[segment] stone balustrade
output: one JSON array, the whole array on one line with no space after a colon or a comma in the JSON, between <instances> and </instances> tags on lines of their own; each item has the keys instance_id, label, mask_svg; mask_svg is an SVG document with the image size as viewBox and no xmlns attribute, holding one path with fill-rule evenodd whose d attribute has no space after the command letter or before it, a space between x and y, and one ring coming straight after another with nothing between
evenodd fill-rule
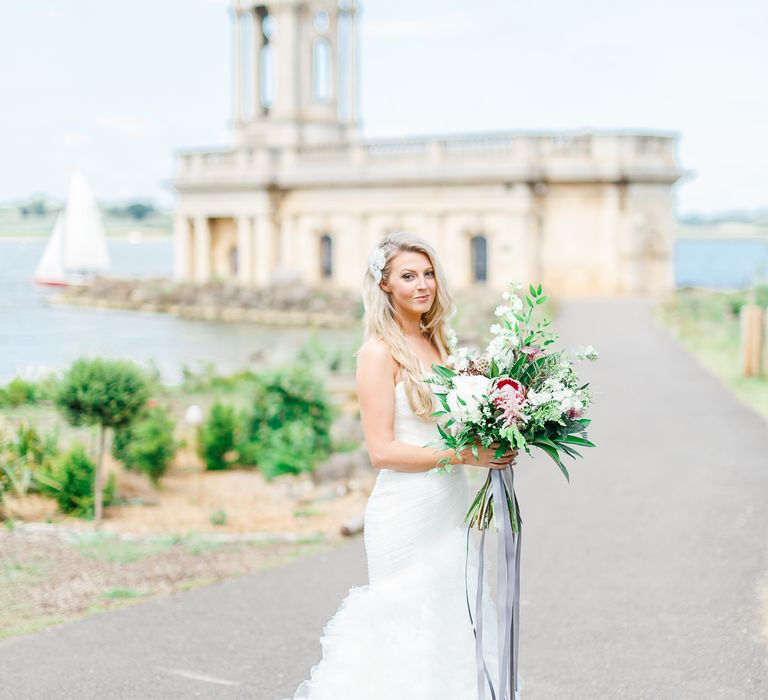
<instances>
[{"instance_id":1,"label":"stone balustrade","mask_svg":"<svg viewBox=\"0 0 768 700\"><path fill-rule=\"evenodd\" d=\"M645 176L654 181L672 182L680 176L676 153L675 134L647 134L612 132L536 133L507 132L450 137L381 139L351 143L305 146L293 149L247 147L235 149L184 151L177 153L176 180L178 184L221 183L242 180L257 184L274 182L295 185L321 178L337 177L358 179L375 176L378 171L389 176L393 168L406 168L410 178L428 178L431 170L449 170L462 176L480 164L486 168L491 164L508 169L516 179L529 179L546 172L548 179L619 179L622 172L631 171L633 177Z\"/></svg>"}]
</instances>

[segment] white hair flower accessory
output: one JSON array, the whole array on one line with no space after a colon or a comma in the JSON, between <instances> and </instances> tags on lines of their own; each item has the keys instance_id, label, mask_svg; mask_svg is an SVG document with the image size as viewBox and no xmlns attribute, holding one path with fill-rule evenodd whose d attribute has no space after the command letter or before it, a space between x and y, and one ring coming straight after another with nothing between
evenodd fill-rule
<instances>
[{"instance_id":1,"label":"white hair flower accessory","mask_svg":"<svg viewBox=\"0 0 768 700\"><path fill-rule=\"evenodd\" d=\"M369 258L369 270L377 284L381 281L382 275L382 271L386 262L386 256L383 247L376 247L372 252Z\"/></svg>"}]
</instances>

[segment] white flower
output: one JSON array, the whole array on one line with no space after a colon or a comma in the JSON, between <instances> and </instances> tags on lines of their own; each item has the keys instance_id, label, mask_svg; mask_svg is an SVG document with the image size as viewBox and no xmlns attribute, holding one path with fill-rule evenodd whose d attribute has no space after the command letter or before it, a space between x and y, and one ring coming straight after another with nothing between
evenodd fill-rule
<instances>
[{"instance_id":1,"label":"white flower","mask_svg":"<svg viewBox=\"0 0 768 700\"><path fill-rule=\"evenodd\" d=\"M586 347L581 347L574 352L576 360L584 360L586 359L592 361L599 359L599 354L597 350L591 345L587 345Z\"/></svg>"},{"instance_id":2,"label":"white flower","mask_svg":"<svg viewBox=\"0 0 768 700\"><path fill-rule=\"evenodd\" d=\"M378 285L382 277L382 271L386 263L386 256L383 248L377 246L372 252L369 258L368 264L369 270Z\"/></svg>"},{"instance_id":3,"label":"white flower","mask_svg":"<svg viewBox=\"0 0 768 700\"><path fill-rule=\"evenodd\" d=\"M452 352L455 348L457 343L457 336L455 330L451 327L447 325L446 332L446 338L448 347Z\"/></svg>"},{"instance_id":4,"label":"white flower","mask_svg":"<svg viewBox=\"0 0 768 700\"><path fill-rule=\"evenodd\" d=\"M460 348L456 348L453 353L446 358L446 364L458 372L465 370L469 366L468 350L465 346Z\"/></svg>"},{"instance_id":5,"label":"white flower","mask_svg":"<svg viewBox=\"0 0 768 700\"><path fill-rule=\"evenodd\" d=\"M507 314L510 310L510 308L504 305L498 305L493 313L497 316L503 316Z\"/></svg>"},{"instance_id":6,"label":"white flower","mask_svg":"<svg viewBox=\"0 0 768 700\"><path fill-rule=\"evenodd\" d=\"M502 298L507 301L511 300L513 298L513 294L507 291L506 291L502 294Z\"/></svg>"},{"instance_id":7,"label":"white flower","mask_svg":"<svg viewBox=\"0 0 768 700\"><path fill-rule=\"evenodd\" d=\"M491 381L488 377L480 375L457 375L452 378L454 386L445 397L449 408L451 417L459 423L476 422L482 418L482 406L485 401Z\"/></svg>"},{"instance_id":8,"label":"white flower","mask_svg":"<svg viewBox=\"0 0 768 700\"><path fill-rule=\"evenodd\" d=\"M523 303L520 297L515 296L514 299L512 309L513 312L517 312L521 310L523 307Z\"/></svg>"},{"instance_id":9,"label":"white flower","mask_svg":"<svg viewBox=\"0 0 768 700\"><path fill-rule=\"evenodd\" d=\"M529 390L526 396L526 398L529 404L535 407L547 403L552 400L552 396L550 392L545 391L537 392L533 390Z\"/></svg>"},{"instance_id":10,"label":"white flower","mask_svg":"<svg viewBox=\"0 0 768 700\"><path fill-rule=\"evenodd\" d=\"M490 326L490 333L496 335L502 332L502 328L500 324L494 324Z\"/></svg>"}]
</instances>

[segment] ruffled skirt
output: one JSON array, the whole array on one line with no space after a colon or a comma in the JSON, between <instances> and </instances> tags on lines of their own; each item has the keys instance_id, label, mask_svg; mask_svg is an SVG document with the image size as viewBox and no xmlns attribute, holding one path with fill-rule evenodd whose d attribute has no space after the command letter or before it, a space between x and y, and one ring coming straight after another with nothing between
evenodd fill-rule
<instances>
[{"instance_id":1,"label":"ruffled skirt","mask_svg":"<svg viewBox=\"0 0 768 700\"><path fill-rule=\"evenodd\" d=\"M321 639L322 657L311 669L310 678L301 683L295 692L294 700L472 700L477 697L477 668L474 635L468 613L465 586L466 527L456 526L447 531L426 550L421 550L419 559L385 576L376 576L366 585L352 587L324 628ZM483 578L484 657L495 686L498 682L496 613L487 570ZM470 603L474 615L477 574L477 549L471 538L467 574ZM486 685L485 698L491 697Z\"/></svg>"}]
</instances>

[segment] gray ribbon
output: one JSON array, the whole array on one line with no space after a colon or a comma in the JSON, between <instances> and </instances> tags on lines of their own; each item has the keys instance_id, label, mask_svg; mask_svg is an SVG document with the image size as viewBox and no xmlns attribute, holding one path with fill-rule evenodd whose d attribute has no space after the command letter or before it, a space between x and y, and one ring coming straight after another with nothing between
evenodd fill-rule
<instances>
[{"instance_id":1,"label":"gray ribbon","mask_svg":"<svg viewBox=\"0 0 768 700\"><path fill-rule=\"evenodd\" d=\"M519 609L521 538L521 521L519 507L514 489L514 474L511 466L501 470L493 469L490 474L495 521L499 530L498 555L498 595L500 603L498 610L499 675L498 700L513 700L518 687ZM465 560L465 590L468 610L476 642L478 700L485 700L485 681L489 686L492 700L496 700L497 695L483 656L482 641L482 602L485 528L481 529L479 549L478 573L474 621L470 607L467 582L467 563L469 552L469 527L467 533L467 550ZM514 534L507 499L508 494L513 502L518 533Z\"/></svg>"}]
</instances>

